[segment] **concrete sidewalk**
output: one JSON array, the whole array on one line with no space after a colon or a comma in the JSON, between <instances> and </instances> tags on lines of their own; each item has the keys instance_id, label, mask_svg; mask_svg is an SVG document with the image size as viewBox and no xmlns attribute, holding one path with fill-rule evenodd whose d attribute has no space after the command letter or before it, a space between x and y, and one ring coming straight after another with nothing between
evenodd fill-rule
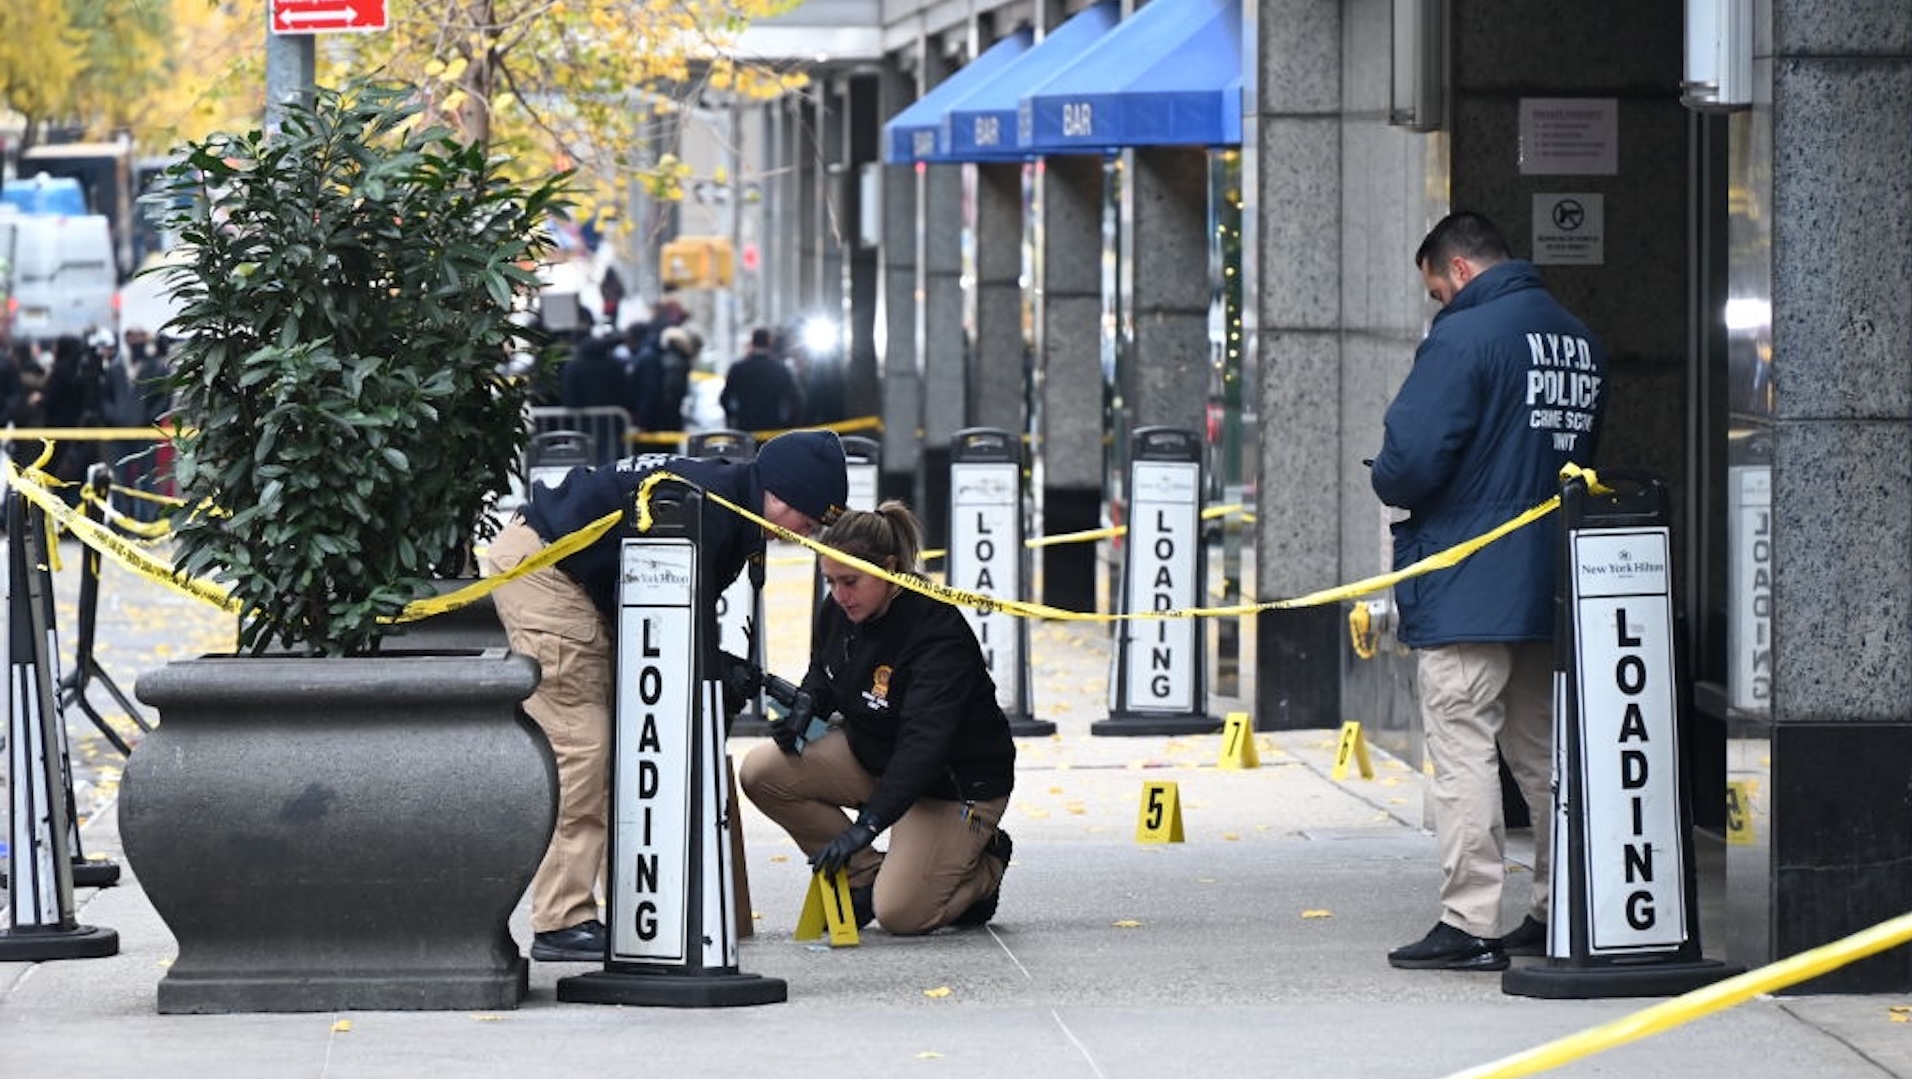
<instances>
[{"instance_id":1,"label":"concrete sidewalk","mask_svg":"<svg viewBox=\"0 0 1912 1079\"><path fill-rule=\"evenodd\" d=\"M1384 955L1433 924L1438 873L1434 840L1421 829L1421 777L1379 752L1374 779L1332 780L1333 730L1259 735L1259 769L1219 769L1220 737L1106 738L1087 733L1106 705L1107 641L1099 626L1055 623L1034 627L1032 653L1038 714L1058 724L1055 737L1021 740L1017 790L1007 821L1017 844L998 919L985 929L905 939L866 929L860 947L836 950L791 939L808 874L794 846L751 808L744 815L756 934L742 944L741 969L788 981L788 1003L735 1009L639 1009L556 1002L555 980L591 967L533 963L531 998L508 1012L157 1016L154 991L175 949L129 866L119 887L79 892L80 921L119 932L121 954L103 959L0 965L0 1062L7 1076L520 1076L612 1073L805 1077L1033 1075L1098 1079L1216 1073L1337 1077L1442 1077L1629 1014L1656 1000L1544 1001L1503 995L1498 975L1394 971ZM1912 1077L1912 1029L1897 1021L1895 997L1792 997L1758 1000L1555 1070L1559 1076ZM217 640L222 627L108 572L114 610L101 609L102 659L129 691L138 668L193 653L192 641ZM1187 842L1148 846L1134 841L1146 781L1177 783ZM99 807L84 831L88 854L120 859L108 766L88 766ZM801 611L802 577L773 581L772 604ZM1527 888L1524 870L1508 898L1509 924L1518 920ZM795 673L788 642L772 649L772 668ZM513 923L521 945L531 938L523 907Z\"/></svg>"}]
</instances>

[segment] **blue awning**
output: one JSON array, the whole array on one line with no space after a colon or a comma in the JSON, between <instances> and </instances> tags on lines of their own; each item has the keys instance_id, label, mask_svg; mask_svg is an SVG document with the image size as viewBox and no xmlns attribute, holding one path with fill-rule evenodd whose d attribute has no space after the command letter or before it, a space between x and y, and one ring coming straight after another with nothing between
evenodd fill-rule
<instances>
[{"instance_id":1,"label":"blue awning","mask_svg":"<svg viewBox=\"0 0 1912 1079\"><path fill-rule=\"evenodd\" d=\"M986 82L997 72L1029 48L1033 38L1032 31L1025 27L996 42L974 60L945 79L885 124L883 145L885 163L908 164L920 161L938 162L948 160L941 138L944 114L951 105Z\"/></svg>"},{"instance_id":2,"label":"blue awning","mask_svg":"<svg viewBox=\"0 0 1912 1079\"><path fill-rule=\"evenodd\" d=\"M1067 20L946 111L941 145L954 160L997 160L1033 156L1020 148L1025 138L1019 134L1019 111L1022 97L1077 60L1121 20L1118 0L1102 0Z\"/></svg>"},{"instance_id":3,"label":"blue awning","mask_svg":"<svg viewBox=\"0 0 1912 1079\"><path fill-rule=\"evenodd\" d=\"M1096 152L1123 147L1152 145L1237 146L1241 143L1241 96L1242 76L1240 0L1151 0L1073 63L1024 97L1021 103L1025 150L1040 153Z\"/></svg>"}]
</instances>

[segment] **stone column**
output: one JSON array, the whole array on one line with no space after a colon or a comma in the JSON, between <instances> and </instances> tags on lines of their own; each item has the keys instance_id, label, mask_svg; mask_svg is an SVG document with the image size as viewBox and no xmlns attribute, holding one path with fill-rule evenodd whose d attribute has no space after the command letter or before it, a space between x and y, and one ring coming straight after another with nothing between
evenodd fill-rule
<instances>
[{"instance_id":1,"label":"stone column","mask_svg":"<svg viewBox=\"0 0 1912 1079\"><path fill-rule=\"evenodd\" d=\"M826 240L823 234L832 226L822 211L822 192L827 180L824 149L820 137L828 93L823 87L816 87L814 94L799 99L793 111L797 155L794 180L795 200L793 217L798 223L798 241L791 270L794 285L795 309L793 313L798 319L813 312L819 299L820 250Z\"/></svg>"},{"instance_id":2,"label":"stone column","mask_svg":"<svg viewBox=\"0 0 1912 1079\"><path fill-rule=\"evenodd\" d=\"M1121 376L1132 427L1165 426L1202 431L1210 365L1208 321L1210 293L1207 224L1208 163L1206 150L1179 148L1143 148L1130 152L1123 197L1129 228L1125 241L1129 287L1128 311L1133 335ZM1126 458L1126 445L1117 450Z\"/></svg>"},{"instance_id":3,"label":"stone column","mask_svg":"<svg viewBox=\"0 0 1912 1079\"><path fill-rule=\"evenodd\" d=\"M914 503L929 535L926 542L933 548L946 543L951 434L967 424L964 333L962 321L961 256L962 214L950 211L964 200L963 166L943 164L922 168L918 208L918 307L915 327L922 383L921 448Z\"/></svg>"},{"instance_id":4,"label":"stone column","mask_svg":"<svg viewBox=\"0 0 1912 1079\"><path fill-rule=\"evenodd\" d=\"M1772 408L1772 692L1770 721L1742 731L1733 752L1735 779L1771 763L1753 797L1768 802L1769 819L1755 818L1754 844L1729 846L1729 896L1735 927L1728 958L1747 965L1787 957L1903 913L1912 890L1912 830L1905 827L1907 777L1912 774L1912 561L1912 457L1912 208L1912 8L1889 4L1837 10L1802 0L1772 0L1769 33L1756 33L1755 84L1771 89L1754 110L1748 180L1769 169ZM1899 948L1814 980L1815 992L1874 993L1912 988L1912 952Z\"/></svg>"},{"instance_id":5,"label":"stone column","mask_svg":"<svg viewBox=\"0 0 1912 1079\"><path fill-rule=\"evenodd\" d=\"M820 153L817 178L817 249L815 313L841 320L844 314L845 270L849 244L854 243L854 222L848 219L846 148L850 93L847 75L819 87L819 100L817 142Z\"/></svg>"},{"instance_id":6,"label":"stone column","mask_svg":"<svg viewBox=\"0 0 1912 1079\"><path fill-rule=\"evenodd\" d=\"M1336 0L1258 0L1258 104L1252 125L1256 158L1248 212L1256 215L1251 276L1243 303L1252 306L1259 371L1259 496L1257 500L1255 596L1266 599L1304 594L1341 579L1337 529L1323 524L1341 519L1341 401L1343 369L1340 290L1345 266L1342 246L1341 13ZM1255 626L1254 707L1258 729L1333 727L1341 723L1341 644L1346 636L1344 610L1330 606L1259 613Z\"/></svg>"},{"instance_id":7,"label":"stone column","mask_svg":"<svg viewBox=\"0 0 1912 1079\"><path fill-rule=\"evenodd\" d=\"M881 81L877 75L862 74L847 80L847 121L844 126L845 191L847 211L844 229L849 243L844 286L848 346L844 384L845 419L876 414L880 406L875 337L879 311L880 247L882 202L879 191L873 205L864 205L862 180L866 169L880 169ZM877 224L875 242L865 242L866 221Z\"/></svg>"},{"instance_id":8,"label":"stone column","mask_svg":"<svg viewBox=\"0 0 1912 1079\"><path fill-rule=\"evenodd\" d=\"M1038 232L1035 364L1039 422L1035 450L1042 460L1042 529L1049 534L1091 530L1100 525L1103 500L1105 410L1101 357L1103 299L1101 289L1103 159L1090 156L1057 156L1046 159L1039 168L1041 226ZM1077 542L1042 549L1043 603L1082 612L1097 610L1096 545Z\"/></svg>"},{"instance_id":9,"label":"stone column","mask_svg":"<svg viewBox=\"0 0 1912 1079\"><path fill-rule=\"evenodd\" d=\"M973 331L967 376L968 426L987 426L1020 434L1026 430L1027 347L1023 330L1022 251L1023 197L1023 165L1019 162L976 165L975 215L972 227L972 247L977 263L971 315Z\"/></svg>"},{"instance_id":10,"label":"stone column","mask_svg":"<svg viewBox=\"0 0 1912 1079\"><path fill-rule=\"evenodd\" d=\"M915 331L919 204L917 169L908 165L886 165L883 174L883 240L880 252L883 344L877 355L883 423L880 492L883 498L913 499L919 447L916 432L921 416L918 342ZM917 97L914 82L893 62L886 64L881 82L882 112L886 123Z\"/></svg>"}]
</instances>

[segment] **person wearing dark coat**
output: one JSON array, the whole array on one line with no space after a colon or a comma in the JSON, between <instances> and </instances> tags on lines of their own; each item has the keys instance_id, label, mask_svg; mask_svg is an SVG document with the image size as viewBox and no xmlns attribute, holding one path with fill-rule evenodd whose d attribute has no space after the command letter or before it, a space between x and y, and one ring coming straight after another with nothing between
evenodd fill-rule
<instances>
[{"instance_id":1,"label":"person wearing dark coat","mask_svg":"<svg viewBox=\"0 0 1912 1079\"><path fill-rule=\"evenodd\" d=\"M856 919L901 935L984 925L994 917L1013 845L1001 822L1014 786L1015 744L984 655L971 627L958 609L827 555L819 563L831 597L817 613L809 667L802 683L820 717L838 713L843 719L813 741L783 723L773 727L774 740L747 755L738 778L749 798L792 837L824 878L846 870ZM818 536L819 542L894 575L918 575L922 528L904 504L889 500L872 512L849 512ZM887 852L872 846L887 831Z\"/></svg>"},{"instance_id":2,"label":"person wearing dark coat","mask_svg":"<svg viewBox=\"0 0 1912 1079\"><path fill-rule=\"evenodd\" d=\"M509 574L548 546L615 512L619 522L596 540L553 564L512 579L493 594L512 649L538 660L543 676L523 709L543 730L556 758L559 790L557 827L531 885L532 958L541 961L604 961L607 934L597 915L596 885L604 869L608 831L612 714L622 542L638 534L632 521L636 492L659 469L805 537L841 512L847 496L846 458L838 436L829 431L797 431L767 441L752 462L643 453L608 466L574 468L555 486L535 485L524 507L491 544L488 556L494 574ZM717 599L749 562L764 557L765 532L752 522L705 498L700 516L698 613L708 648L717 649Z\"/></svg>"},{"instance_id":3,"label":"person wearing dark coat","mask_svg":"<svg viewBox=\"0 0 1912 1079\"><path fill-rule=\"evenodd\" d=\"M1432 779L1432 817L1442 853L1441 918L1423 939L1390 952L1390 964L1405 969L1502 970L1509 954L1543 954L1550 901L1553 631L1559 537L1557 516L1548 516L1489 545L1453 567L1411 578L1395 585L1399 641L1417 651L1417 688ZM1607 353L1585 324L1550 295L1532 263L1513 258L1500 230L1482 216L1459 211L1438 222L1414 256L1431 298L1441 304L1406 379L1385 415L1383 446L1372 463L1371 484L1380 501L1406 515L1392 525L1396 569L1487 532L1558 493L1562 466L1592 462L1606 404ZM1500 935L1505 853L1499 762L1504 759L1522 793L1534 828L1536 859L1531 909L1514 931Z\"/></svg>"},{"instance_id":4,"label":"person wearing dark coat","mask_svg":"<svg viewBox=\"0 0 1912 1079\"><path fill-rule=\"evenodd\" d=\"M799 422L799 389L791 372L772 350L773 340L769 329L759 328L752 333L749 351L729 368L720 400L729 425L734 430L753 432L775 431L793 427Z\"/></svg>"}]
</instances>

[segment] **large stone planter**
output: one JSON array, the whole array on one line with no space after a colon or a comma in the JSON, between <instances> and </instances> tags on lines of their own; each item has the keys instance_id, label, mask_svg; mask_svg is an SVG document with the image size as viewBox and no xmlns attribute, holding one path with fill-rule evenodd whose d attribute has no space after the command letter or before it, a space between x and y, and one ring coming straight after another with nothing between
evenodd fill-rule
<instances>
[{"instance_id":1,"label":"large stone planter","mask_svg":"<svg viewBox=\"0 0 1912 1079\"><path fill-rule=\"evenodd\" d=\"M528 969L507 923L547 846L555 819L556 773L548 743L517 708L537 684L537 666L529 658L495 649L461 654L389 654L366 658L214 657L171 663L138 679L137 697L158 709L161 722L129 758L118 809L125 855L150 901L178 940L178 956L157 987L160 1013L267 1012L513 1008L525 997Z\"/></svg>"}]
</instances>

